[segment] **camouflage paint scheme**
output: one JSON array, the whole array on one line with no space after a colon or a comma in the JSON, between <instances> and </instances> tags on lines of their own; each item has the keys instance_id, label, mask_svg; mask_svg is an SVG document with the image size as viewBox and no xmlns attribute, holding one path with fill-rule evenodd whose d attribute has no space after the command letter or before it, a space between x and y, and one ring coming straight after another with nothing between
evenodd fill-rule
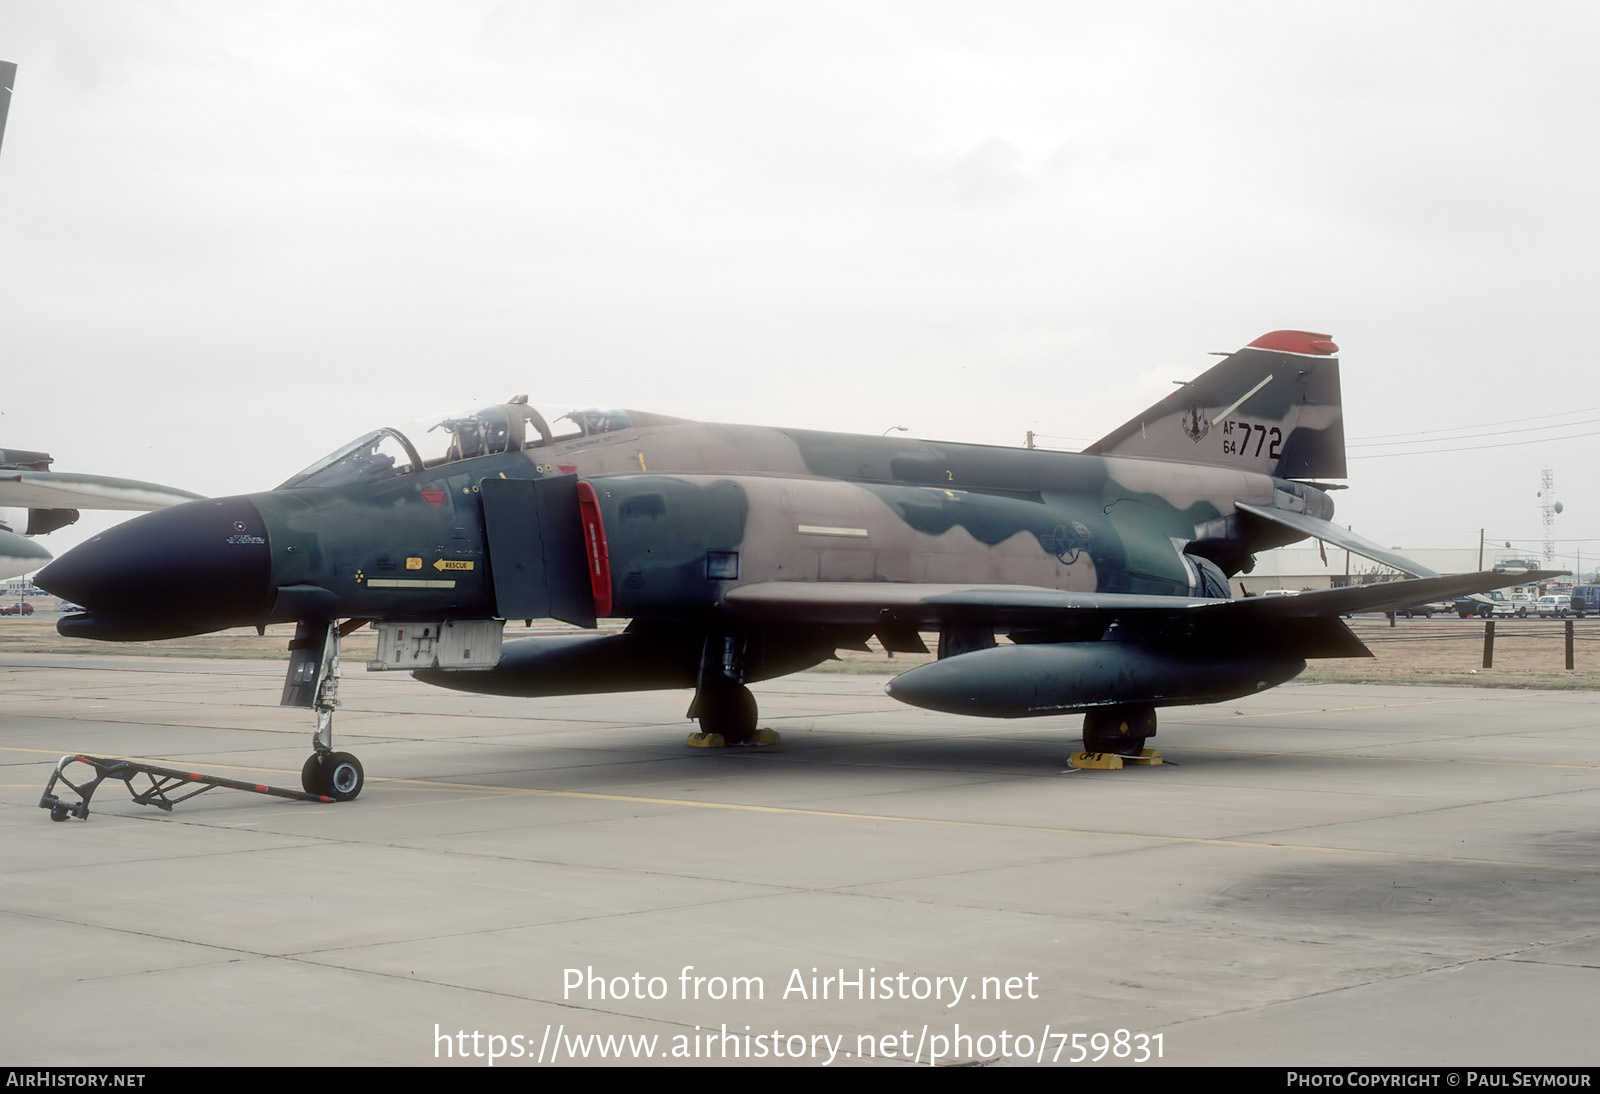
<instances>
[{"instance_id":1,"label":"camouflage paint scheme","mask_svg":"<svg viewBox=\"0 0 1600 1094\"><path fill-rule=\"evenodd\" d=\"M1325 335L1283 330L1257 339L1080 454L689 421L635 411L588 411L572 416L576 432L559 437L523 399L450 424L448 454L427 461L395 430L371 434L270 492L185 504L129 522L68 554L40 575L40 583L89 609L60 623L61 633L108 639L161 638L271 622L471 620L551 615L592 628L598 616L631 620L627 633L508 641L495 668L417 673L442 687L525 696L679 686L697 689L690 716L736 740L754 730L755 708L743 683L801 669L876 635L891 650L922 649L921 629L940 633L940 660L902 675L889 693L917 705L1004 717L1109 709L1112 728L1086 722L1086 742L1133 747L1155 731L1154 706L1229 698L1291 679L1309 657L1366 654L1338 616L1501 586L1505 575L1435 576L1331 523L1333 503L1319 482L1346 474L1336 349ZM1398 566L1417 580L1258 602L1231 600L1227 578L1251 567L1254 553L1311 535ZM172 603L151 612L142 590L155 584Z\"/></svg>"}]
</instances>

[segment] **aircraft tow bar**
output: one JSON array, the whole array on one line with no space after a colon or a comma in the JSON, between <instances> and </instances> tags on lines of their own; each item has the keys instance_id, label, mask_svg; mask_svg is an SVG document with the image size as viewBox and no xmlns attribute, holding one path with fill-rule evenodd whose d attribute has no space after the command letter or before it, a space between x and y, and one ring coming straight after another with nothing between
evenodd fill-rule
<instances>
[{"instance_id":1,"label":"aircraft tow bar","mask_svg":"<svg viewBox=\"0 0 1600 1094\"><path fill-rule=\"evenodd\" d=\"M82 755L65 755L58 762L39 803L40 808L49 809L52 821L65 821L70 815L87 820L91 797L106 779L122 780L136 804L151 805L168 812L177 804L218 786L295 800L330 803L336 800L327 796L169 768L134 760L104 758ZM76 763L88 765L94 776L80 783L67 776L67 768ZM78 794L79 802L64 801L53 793L59 783ZM136 788L134 780L139 774L148 778L148 786ZM171 796L178 788L192 786L188 793Z\"/></svg>"}]
</instances>

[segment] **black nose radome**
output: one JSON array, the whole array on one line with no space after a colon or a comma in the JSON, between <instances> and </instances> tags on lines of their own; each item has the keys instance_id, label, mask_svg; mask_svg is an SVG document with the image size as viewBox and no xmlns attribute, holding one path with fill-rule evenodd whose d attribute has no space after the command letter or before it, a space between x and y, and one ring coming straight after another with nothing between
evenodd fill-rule
<instances>
[{"instance_id":1,"label":"black nose radome","mask_svg":"<svg viewBox=\"0 0 1600 1094\"><path fill-rule=\"evenodd\" d=\"M115 527L66 553L39 573L35 582L53 594L85 606L88 615L64 618L57 628L64 634L112 638L174 637L250 624L265 618L271 606L270 551L264 522L255 507L243 496L191 502L143 515Z\"/></svg>"}]
</instances>

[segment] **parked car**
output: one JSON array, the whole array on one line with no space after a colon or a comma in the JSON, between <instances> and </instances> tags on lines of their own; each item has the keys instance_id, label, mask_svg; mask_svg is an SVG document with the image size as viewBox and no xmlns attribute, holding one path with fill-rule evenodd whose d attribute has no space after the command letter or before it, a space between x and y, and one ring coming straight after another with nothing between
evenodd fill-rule
<instances>
[{"instance_id":1,"label":"parked car","mask_svg":"<svg viewBox=\"0 0 1600 1094\"><path fill-rule=\"evenodd\" d=\"M1434 614L1447 614L1455 610L1454 605L1448 602L1429 602L1414 605L1397 610L1397 614L1402 615L1407 618L1418 616L1431 619Z\"/></svg>"},{"instance_id":2,"label":"parked car","mask_svg":"<svg viewBox=\"0 0 1600 1094\"><path fill-rule=\"evenodd\" d=\"M1511 615L1516 613L1513 604L1499 589L1483 594L1476 594L1458 598L1453 603L1453 608L1462 619L1473 617L1488 618L1492 615Z\"/></svg>"},{"instance_id":3,"label":"parked car","mask_svg":"<svg viewBox=\"0 0 1600 1094\"><path fill-rule=\"evenodd\" d=\"M1565 617L1571 613L1570 597L1565 595L1547 595L1539 597L1536 607L1536 612L1541 617Z\"/></svg>"},{"instance_id":4,"label":"parked car","mask_svg":"<svg viewBox=\"0 0 1600 1094\"><path fill-rule=\"evenodd\" d=\"M0 615L30 615L34 613L34 609L32 604L26 601L15 604L0 606Z\"/></svg>"}]
</instances>

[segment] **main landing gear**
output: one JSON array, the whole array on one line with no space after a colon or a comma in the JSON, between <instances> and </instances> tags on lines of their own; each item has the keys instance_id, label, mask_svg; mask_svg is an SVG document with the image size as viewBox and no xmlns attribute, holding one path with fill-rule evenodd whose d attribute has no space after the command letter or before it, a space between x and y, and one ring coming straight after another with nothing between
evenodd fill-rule
<instances>
[{"instance_id":1,"label":"main landing gear","mask_svg":"<svg viewBox=\"0 0 1600 1094\"><path fill-rule=\"evenodd\" d=\"M1121 705L1091 709L1086 712L1083 727L1084 751L1131 756L1139 755L1146 739L1156 735L1156 713L1154 708L1147 706Z\"/></svg>"},{"instance_id":2,"label":"main landing gear","mask_svg":"<svg viewBox=\"0 0 1600 1094\"><path fill-rule=\"evenodd\" d=\"M338 707L339 639L363 624L366 620L350 620L342 627L332 621L301 620L290 646L291 660L280 705L309 707L316 712L316 728L312 740L313 752L302 767L301 782L306 793L326 796L338 801L349 801L357 797L364 785L364 771L359 760L351 753L333 751L332 740L333 711Z\"/></svg>"},{"instance_id":3,"label":"main landing gear","mask_svg":"<svg viewBox=\"0 0 1600 1094\"><path fill-rule=\"evenodd\" d=\"M1156 714L1153 706L1120 705L1092 709L1086 712L1083 727L1084 752L1074 753L1069 762L1073 767L1119 769L1126 764L1153 765L1163 763L1159 751L1145 748L1145 741L1156 734Z\"/></svg>"},{"instance_id":4,"label":"main landing gear","mask_svg":"<svg viewBox=\"0 0 1600 1094\"><path fill-rule=\"evenodd\" d=\"M687 743L690 747L722 747L730 745L776 744L782 739L776 731L757 728L758 708L754 696L742 682L744 643L732 636L707 639L696 693L687 716L700 722L700 731L689 736Z\"/></svg>"}]
</instances>

